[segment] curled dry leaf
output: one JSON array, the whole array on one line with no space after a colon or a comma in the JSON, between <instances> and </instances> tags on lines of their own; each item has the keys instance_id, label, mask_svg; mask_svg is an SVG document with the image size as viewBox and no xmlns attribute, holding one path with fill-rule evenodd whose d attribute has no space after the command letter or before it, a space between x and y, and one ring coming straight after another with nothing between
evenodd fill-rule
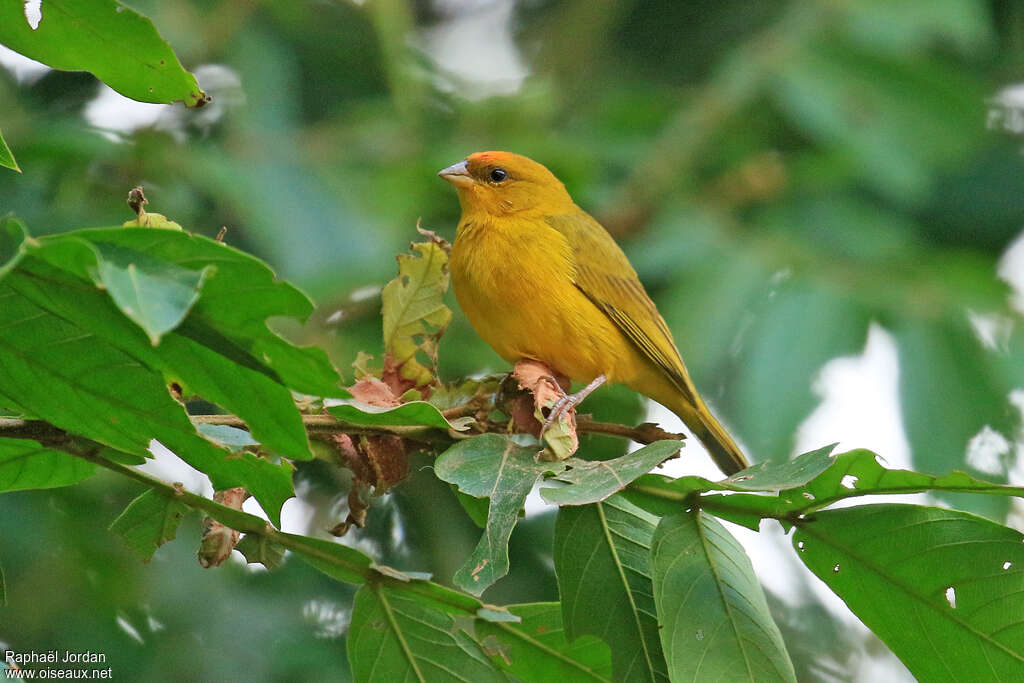
<instances>
[{"instance_id":1,"label":"curled dry leaf","mask_svg":"<svg viewBox=\"0 0 1024 683\"><path fill-rule=\"evenodd\" d=\"M204 532L198 553L198 559L201 566L207 568L218 566L224 562L238 543L240 536L240 532L226 526L210 517L205 517L204 522ZM214 492L214 501L232 509L241 510L244 502L250 495L242 486Z\"/></svg>"},{"instance_id":2,"label":"curled dry leaf","mask_svg":"<svg viewBox=\"0 0 1024 683\"><path fill-rule=\"evenodd\" d=\"M531 427L530 432L539 434L540 425L547 421L547 416L557 403L566 396L565 388L568 384L568 379L560 376L545 364L531 360L520 360L514 367L513 374L520 387L532 393L534 405L533 417L537 427ZM547 446L543 454L547 459L564 460L575 453L579 445L576 422L575 407L569 407L547 429L544 434L544 440ZM522 418L513 413L513 417L518 423Z\"/></svg>"}]
</instances>

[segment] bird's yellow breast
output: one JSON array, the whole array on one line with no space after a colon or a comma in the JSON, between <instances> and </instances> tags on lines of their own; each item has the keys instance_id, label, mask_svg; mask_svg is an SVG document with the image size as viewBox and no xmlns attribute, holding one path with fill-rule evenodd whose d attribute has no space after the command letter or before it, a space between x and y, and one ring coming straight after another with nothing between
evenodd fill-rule
<instances>
[{"instance_id":1,"label":"bird's yellow breast","mask_svg":"<svg viewBox=\"0 0 1024 683\"><path fill-rule=\"evenodd\" d=\"M620 362L636 353L617 327L574 284L573 252L565 237L540 220L484 217L463 218L452 252L450 264L453 286L459 305L478 334L506 360L513 363L523 358L538 360L574 380L587 382L603 373L612 381L630 382L634 371Z\"/></svg>"}]
</instances>

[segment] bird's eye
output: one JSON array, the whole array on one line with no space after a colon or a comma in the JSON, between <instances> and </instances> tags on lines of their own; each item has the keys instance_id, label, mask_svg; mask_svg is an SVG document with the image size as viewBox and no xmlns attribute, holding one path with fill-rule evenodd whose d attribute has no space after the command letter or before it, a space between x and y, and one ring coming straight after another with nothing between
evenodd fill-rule
<instances>
[{"instance_id":1,"label":"bird's eye","mask_svg":"<svg viewBox=\"0 0 1024 683\"><path fill-rule=\"evenodd\" d=\"M489 177L492 181L498 183L502 182L507 178L508 174L504 169L500 168L495 168L490 171Z\"/></svg>"}]
</instances>

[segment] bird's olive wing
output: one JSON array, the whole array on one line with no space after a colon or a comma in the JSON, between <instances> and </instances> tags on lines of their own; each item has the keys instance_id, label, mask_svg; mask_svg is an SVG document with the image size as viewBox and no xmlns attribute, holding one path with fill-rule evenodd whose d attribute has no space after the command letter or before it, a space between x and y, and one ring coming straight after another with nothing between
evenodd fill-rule
<instances>
[{"instance_id":1,"label":"bird's olive wing","mask_svg":"<svg viewBox=\"0 0 1024 683\"><path fill-rule=\"evenodd\" d=\"M575 284L594 304L612 320L641 353L657 365L692 403L695 393L669 329L645 290L635 271L616 242L598 222L583 211L576 214L550 216L545 219L548 225L563 235L573 250Z\"/></svg>"}]
</instances>

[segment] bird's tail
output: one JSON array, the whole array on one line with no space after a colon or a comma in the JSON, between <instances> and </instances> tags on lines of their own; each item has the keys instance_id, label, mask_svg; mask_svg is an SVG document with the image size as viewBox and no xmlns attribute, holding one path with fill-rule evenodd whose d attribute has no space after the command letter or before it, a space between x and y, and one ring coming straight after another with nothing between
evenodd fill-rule
<instances>
[{"instance_id":1,"label":"bird's tail","mask_svg":"<svg viewBox=\"0 0 1024 683\"><path fill-rule=\"evenodd\" d=\"M730 476L750 466L742 452L725 429L699 399L697 407L687 401L678 403L671 407L707 449L714 462L725 474Z\"/></svg>"}]
</instances>

